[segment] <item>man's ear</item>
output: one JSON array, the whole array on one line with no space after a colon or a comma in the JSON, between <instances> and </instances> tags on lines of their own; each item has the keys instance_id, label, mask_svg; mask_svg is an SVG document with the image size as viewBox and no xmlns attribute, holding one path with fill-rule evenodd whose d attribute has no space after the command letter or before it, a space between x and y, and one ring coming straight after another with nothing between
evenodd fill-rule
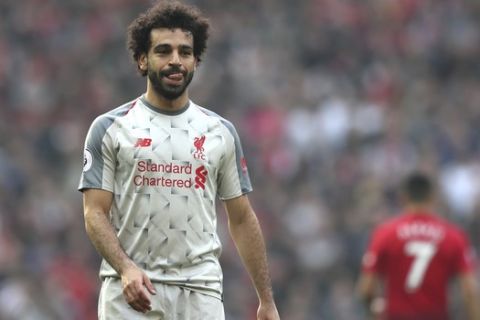
<instances>
[{"instance_id":1,"label":"man's ear","mask_svg":"<svg viewBox=\"0 0 480 320\"><path fill-rule=\"evenodd\" d=\"M141 54L140 58L138 60L138 66L140 70L145 71L147 70L148 66L148 59L146 54Z\"/></svg>"}]
</instances>

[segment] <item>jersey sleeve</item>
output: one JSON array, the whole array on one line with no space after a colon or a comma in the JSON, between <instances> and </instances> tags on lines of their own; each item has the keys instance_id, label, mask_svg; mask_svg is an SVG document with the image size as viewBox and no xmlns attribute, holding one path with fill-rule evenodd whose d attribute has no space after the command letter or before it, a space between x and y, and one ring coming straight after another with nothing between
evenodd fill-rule
<instances>
[{"instance_id":1,"label":"jersey sleeve","mask_svg":"<svg viewBox=\"0 0 480 320\"><path fill-rule=\"evenodd\" d=\"M385 237L386 233L384 227L381 226L373 231L370 242L364 255L362 259L362 271L365 273L382 273L385 250Z\"/></svg>"},{"instance_id":2,"label":"jersey sleeve","mask_svg":"<svg viewBox=\"0 0 480 320\"><path fill-rule=\"evenodd\" d=\"M87 134L84 149L84 157L83 170L81 174L80 181L78 188L81 191L91 188L100 189L113 192L114 188L114 177L116 158L114 150L113 139L108 131L114 120L110 117L104 115L97 118L92 124Z\"/></svg>"},{"instance_id":3,"label":"jersey sleeve","mask_svg":"<svg viewBox=\"0 0 480 320\"><path fill-rule=\"evenodd\" d=\"M241 145L240 139L233 124L223 119L222 122L227 129L226 142L226 148L225 153L220 165L217 177L217 182L218 188L217 192L221 200L226 200L234 198L252 191L252 187L248 173L246 162Z\"/></svg>"}]
</instances>

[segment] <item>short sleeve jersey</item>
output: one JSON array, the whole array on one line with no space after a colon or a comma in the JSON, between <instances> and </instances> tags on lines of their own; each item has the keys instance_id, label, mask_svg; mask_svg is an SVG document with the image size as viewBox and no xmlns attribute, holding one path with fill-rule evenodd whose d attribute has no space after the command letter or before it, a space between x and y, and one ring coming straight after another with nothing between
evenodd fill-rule
<instances>
[{"instance_id":1,"label":"short sleeve jersey","mask_svg":"<svg viewBox=\"0 0 480 320\"><path fill-rule=\"evenodd\" d=\"M458 274L472 271L474 255L466 236L460 229L443 219L433 214L415 214L405 213L379 226L374 232L368 249L363 259L363 272L374 272L384 278L386 286L387 314L387 319L433 319L448 319L447 296L448 282Z\"/></svg>"},{"instance_id":2,"label":"short sleeve jersey","mask_svg":"<svg viewBox=\"0 0 480 320\"><path fill-rule=\"evenodd\" d=\"M87 135L84 152L84 166L79 185L80 191L91 188L102 189L113 193L113 201L110 212L110 218L122 247L138 266L144 269L152 281L176 284L219 297L222 291L222 274L218 259L221 251L221 244L217 235L216 196L223 200L235 198L252 190L240 142L234 126L229 122L216 114L191 102L181 110L173 113L162 112L150 105L143 96L135 100L98 117L92 124ZM100 277L119 277L113 269L104 259L100 268Z\"/></svg>"}]
</instances>

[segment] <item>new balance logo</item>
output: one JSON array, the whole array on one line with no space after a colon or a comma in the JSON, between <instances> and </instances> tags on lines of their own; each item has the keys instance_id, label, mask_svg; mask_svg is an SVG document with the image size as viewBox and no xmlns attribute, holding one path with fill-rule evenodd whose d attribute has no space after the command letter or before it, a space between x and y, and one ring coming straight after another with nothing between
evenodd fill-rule
<instances>
[{"instance_id":1,"label":"new balance logo","mask_svg":"<svg viewBox=\"0 0 480 320\"><path fill-rule=\"evenodd\" d=\"M151 145L152 139L148 138L138 138L134 146L135 147L147 147Z\"/></svg>"},{"instance_id":2,"label":"new balance logo","mask_svg":"<svg viewBox=\"0 0 480 320\"><path fill-rule=\"evenodd\" d=\"M200 188L204 190L205 188L206 176L208 173L208 172L203 165L199 167L195 170L196 177L195 175L195 187L196 189Z\"/></svg>"}]
</instances>

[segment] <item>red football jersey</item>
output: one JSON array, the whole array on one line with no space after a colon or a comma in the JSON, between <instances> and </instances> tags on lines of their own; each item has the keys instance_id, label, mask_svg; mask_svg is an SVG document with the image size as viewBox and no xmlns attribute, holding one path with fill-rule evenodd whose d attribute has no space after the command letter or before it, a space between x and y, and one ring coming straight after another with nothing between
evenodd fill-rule
<instances>
[{"instance_id":1,"label":"red football jersey","mask_svg":"<svg viewBox=\"0 0 480 320\"><path fill-rule=\"evenodd\" d=\"M386 315L388 319L404 319L441 320L448 319L447 289L449 280L460 273L471 271L473 267L473 250L470 246L465 233L451 223L433 214L423 213L405 213L380 225L374 232L368 249L363 259L363 271L376 273L385 280L386 300L387 304Z\"/></svg>"}]
</instances>

